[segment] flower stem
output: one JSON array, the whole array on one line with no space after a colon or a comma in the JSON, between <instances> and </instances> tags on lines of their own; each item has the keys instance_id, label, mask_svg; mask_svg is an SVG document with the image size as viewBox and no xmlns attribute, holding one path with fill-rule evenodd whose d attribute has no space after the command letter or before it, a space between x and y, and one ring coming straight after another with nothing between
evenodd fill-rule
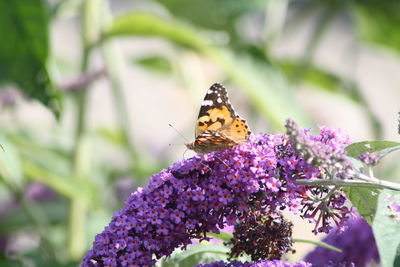
<instances>
[{"instance_id":1,"label":"flower stem","mask_svg":"<svg viewBox=\"0 0 400 267\"><path fill-rule=\"evenodd\" d=\"M71 179L85 179L88 174L88 169L85 164L84 155L85 146L87 98L88 93L86 88L81 88L77 92L76 98L77 108L77 114L75 134L75 142L72 160L72 175ZM69 231L68 250L71 258L80 260L86 248L86 225L87 203L81 199L83 198L75 197L71 199L69 213ZM99 29L97 21L98 17L97 7L99 6L101 0L87 0L82 3L82 12L81 16L82 20L82 34L83 52L81 66L81 73L84 74L87 72L89 64L89 58L93 47L91 44L95 42L99 35Z\"/></svg>"},{"instance_id":2,"label":"flower stem","mask_svg":"<svg viewBox=\"0 0 400 267\"><path fill-rule=\"evenodd\" d=\"M106 43L101 43L101 51L102 55L110 82L112 93L114 100L115 107L117 111L117 117L122 133L123 141L126 143L128 152L130 155L134 165L133 169L139 168L139 156L133 144L132 140L131 123L126 102L126 98L124 94L122 81L123 61L116 48L115 44L111 40ZM102 23L101 27L105 27L112 18L112 16L108 2L105 2L102 11Z\"/></svg>"},{"instance_id":3,"label":"flower stem","mask_svg":"<svg viewBox=\"0 0 400 267\"><path fill-rule=\"evenodd\" d=\"M299 243L304 243L311 244L322 247L338 252L342 252L342 250L335 247L326 243L320 241L316 241L303 239L293 238L293 241Z\"/></svg>"},{"instance_id":4,"label":"flower stem","mask_svg":"<svg viewBox=\"0 0 400 267\"><path fill-rule=\"evenodd\" d=\"M296 184L300 185L317 186L326 186L331 185L345 187L358 187L371 188L385 189L399 190L400 192L400 184L395 183L377 179L378 181L353 180L331 179L325 180L321 179L298 179L300 180L296 180Z\"/></svg>"}]
</instances>

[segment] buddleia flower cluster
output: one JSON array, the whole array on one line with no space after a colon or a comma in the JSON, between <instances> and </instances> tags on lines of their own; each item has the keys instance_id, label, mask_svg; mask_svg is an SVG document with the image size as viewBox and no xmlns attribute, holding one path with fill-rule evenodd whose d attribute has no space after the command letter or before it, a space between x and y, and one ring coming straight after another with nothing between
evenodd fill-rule
<instances>
[{"instance_id":1,"label":"buddleia flower cluster","mask_svg":"<svg viewBox=\"0 0 400 267\"><path fill-rule=\"evenodd\" d=\"M342 134L340 130L324 126L320 127L320 136L311 136L308 130L300 129L296 123L289 118L286 123L287 134L291 144L295 150L295 154L308 164L313 168L319 170L317 178L330 179L345 179L352 180L355 173L353 166L348 159L344 147L350 144L349 137ZM327 186L325 187L314 187L308 188L307 194L303 196L301 203L302 216L316 222L315 223L314 233L321 232L329 233L332 228L332 220L340 230L352 211L343 204L348 200L341 188L334 186Z\"/></svg>"},{"instance_id":2,"label":"buddleia flower cluster","mask_svg":"<svg viewBox=\"0 0 400 267\"><path fill-rule=\"evenodd\" d=\"M293 242L292 237L292 223L284 219L282 215L278 213L267 213L260 209L251 207L249 212L234 227L233 237L228 245L232 246L229 257L236 258L245 254L251 256L251 260L254 262L261 260L279 260L290 250Z\"/></svg>"},{"instance_id":3,"label":"buddleia flower cluster","mask_svg":"<svg viewBox=\"0 0 400 267\"><path fill-rule=\"evenodd\" d=\"M328 166L330 171L337 171L335 175L343 177L349 167L342 159L344 146L348 144L348 138L335 129L321 126L319 135L313 136L307 131L296 130L301 135L301 143L312 144L311 148L304 146L299 154L298 143L293 143L293 130L298 127L291 122L292 128L288 127L292 132L289 136L282 135L262 134L251 135L248 142L223 151L218 151L203 155L198 155L174 164L151 177L148 186L132 193L121 210L115 213L111 221L104 231L96 236L92 248L84 257L81 267L98 266L152 266L160 257L169 256L177 248L185 249L195 239L200 241L209 239L207 232L219 233L219 229L245 220L249 212L253 212L255 204L271 214L287 209L294 213L299 214L316 223L315 232L328 232L332 227L333 222L340 227L347 219L349 211L345 206L345 196L337 192L326 191L303 185L296 184L296 179L326 179ZM307 157L307 151L313 148L312 155L320 164L322 159L329 158L327 165L316 165L314 161ZM335 168L335 160L344 166ZM284 251L288 250L284 247L280 247ZM325 155L328 150L331 155Z\"/></svg>"}]
</instances>

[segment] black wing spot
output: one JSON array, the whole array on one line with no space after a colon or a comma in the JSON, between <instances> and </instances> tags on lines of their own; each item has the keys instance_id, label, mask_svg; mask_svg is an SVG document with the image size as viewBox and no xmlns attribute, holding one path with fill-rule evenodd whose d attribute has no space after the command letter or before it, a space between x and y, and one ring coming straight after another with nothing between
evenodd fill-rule
<instances>
[{"instance_id":1,"label":"black wing spot","mask_svg":"<svg viewBox=\"0 0 400 267\"><path fill-rule=\"evenodd\" d=\"M199 127L200 126L204 126L204 123L202 122L198 122Z\"/></svg>"},{"instance_id":2,"label":"black wing spot","mask_svg":"<svg viewBox=\"0 0 400 267\"><path fill-rule=\"evenodd\" d=\"M237 133L240 133L242 131L238 130Z\"/></svg>"},{"instance_id":3,"label":"black wing spot","mask_svg":"<svg viewBox=\"0 0 400 267\"><path fill-rule=\"evenodd\" d=\"M210 120L204 123L208 126L208 127L214 123L212 120Z\"/></svg>"},{"instance_id":4,"label":"black wing spot","mask_svg":"<svg viewBox=\"0 0 400 267\"><path fill-rule=\"evenodd\" d=\"M239 127L238 123L237 125L236 123L235 127Z\"/></svg>"},{"instance_id":5,"label":"black wing spot","mask_svg":"<svg viewBox=\"0 0 400 267\"><path fill-rule=\"evenodd\" d=\"M222 126L223 125L225 124L225 119L221 118L217 118L217 122L220 122Z\"/></svg>"}]
</instances>

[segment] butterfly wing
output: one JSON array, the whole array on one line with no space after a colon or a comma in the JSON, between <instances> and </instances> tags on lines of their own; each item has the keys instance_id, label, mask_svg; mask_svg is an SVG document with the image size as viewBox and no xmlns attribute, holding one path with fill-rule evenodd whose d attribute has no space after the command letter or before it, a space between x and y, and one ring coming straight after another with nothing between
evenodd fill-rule
<instances>
[{"instance_id":1,"label":"butterfly wing","mask_svg":"<svg viewBox=\"0 0 400 267\"><path fill-rule=\"evenodd\" d=\"M236 145L240 144L247 139L250 134L249 128L247 124L234 110L229 101L227 91L223 85L215 82L209 89L202 103L196 127L196 140L187 147L194 150L197 152L202 154L218 150L223 150Z\"/></svg>"},{"instance_id":2,"label":"butterfly wing","mask_svg":"<svg viewBox=\"0 0 400 267\"><path fill-rule=\"evenodd\" d=\"M236 117L234 121L230 124L220 130L220 133L230 139L238 143L240 143L248 139L249 136L251 132L245 120L240 117L240 116L236 115Z\"/></svg>"},{"instance_id":3,"label":"butterfly wing","mask_svg":"<svg viewBox=\"0 0 400 267\"><path fill-rule=\"evenodd\" d=\"M196 127L195 134L196 138L204 132L207 131L219 131L223 129L228 127L236 119L236 115L234 110L229 102L227 91L223 85L219 83L216 83L211 86L206 95L201 105Z\"/></svg>"}]
</instances>

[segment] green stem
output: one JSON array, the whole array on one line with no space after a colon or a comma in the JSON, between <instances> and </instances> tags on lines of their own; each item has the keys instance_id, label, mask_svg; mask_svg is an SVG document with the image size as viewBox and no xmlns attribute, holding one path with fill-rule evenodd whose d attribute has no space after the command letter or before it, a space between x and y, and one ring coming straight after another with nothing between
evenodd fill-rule
<instances>
[{"instance_id":1,"label":"green stem","mask_svg":"<svg viewBox=\"0 0 400 267\"><path fill-rule=\"evenodd\" d=\"M121 75L123 71L123 61L117 50L113 41L109 41L109 42L101 44L101 50L107 72L111 85L112 93L116 110L119 127L122 131L122 138L127 147L128 152L132 160L132 165L133 172L137 174L140 173L140 160L139 155L135 148L132 141L133 137L131 130L131 119L130 119L126 101L126 97L124 93ZM108 3L105 3L102 12L102 28L104 29L111 20L112 22L112 15Z\"/></svg>"},{"instance_id":2,"label":"green stem","mask_svg":"<svg viewBox=\"0 0 400 267\"><path fill-rule=\"evenodd\" d=\"M357 187L372 188L385 189L399 190L400 192L400 184L390 182L382 180L379 180L379 182L370 182L357 180L353 180L331 179L326 180L320 179L308 179L310 180L302 179L298 179L300 180L296 180L296 184L300 185L317 186L329 186L329 185L345 187Z\"/></svg>"},{"instance_id":3,"label":"green stem","mask_svg":"<svg viewBox=\"0 0 400 267\"><path fill-rule=\"evenodd\" d=\"M132 135L131 131L130 120L128 111L126 103L126 98L123 91L123 86L121 82L121 70L120 65L121 63L117 54L115 48L111 42L102 45L102 53L107 71L110 81L116 110L117 110L119 125L122 131L122 136L127 146L128 151L133 161L133 164L137 165L138 155L131 140Z\"/></svg>"},{"instance_id":4,"label":"green stem","mask_svg":"<svg viewBox=\"0 0 400 267\"><path fill-rule=\"evenodd\" d=\"M68 248L71 258L76 259L80 259L86 247L86 235L84 226L86 225L86 216L87 206L82 203L79 197L71 198L69 210L69 239ZM76 97L77 109L77 114L75 134L75 141L72 159L72 175L71 179L82 179L84 176L81 164L82 160L81 158L83 147L85 128L86 121L85 123L87 104L87 88L81 88L78 92ZM89 53L85 48L82 63L82 74L87 69Z\"/></svg>"},{"instance_id":5,"label":"green stem","mask_svg":"<svg viewBox=\"0 0 400 267\"><path fill-rule=\"evenodd\" d=\"M86 225L87 203L77 196L71 199L69 210L69 235L68 250L71 258L76 260L81 258L86 248ZM77 114L75 134L75 142L72 160L72 175L71 179L84 179L88 175L86 167L81 165L85 163L83 157L86 129L86 116L88 92L87 88L80 88L77 92L76 98L77 108ZM88 71L89 59L92 48L91 44L94 43L98 35L98 26L96 23L98 15L96 7L100 4L95 0L88 0L82 2L82 12L81 16L82 22L82 34L83 52L81 66L81 73L84 74Z\"/></svg>"},{"instance_id":6,"label":"green stem","mask_svg":"<svg viewBox=\"0 0 400 267\"><path fill-rule=\"evenodd\" d=\"M294 238L293 241L299 243L306 243L315 245L323 247L337 252L342 252L342 250L328 244L320 241L315 241L303 239L300 239Z\"/></svg>"}]
</instances>

